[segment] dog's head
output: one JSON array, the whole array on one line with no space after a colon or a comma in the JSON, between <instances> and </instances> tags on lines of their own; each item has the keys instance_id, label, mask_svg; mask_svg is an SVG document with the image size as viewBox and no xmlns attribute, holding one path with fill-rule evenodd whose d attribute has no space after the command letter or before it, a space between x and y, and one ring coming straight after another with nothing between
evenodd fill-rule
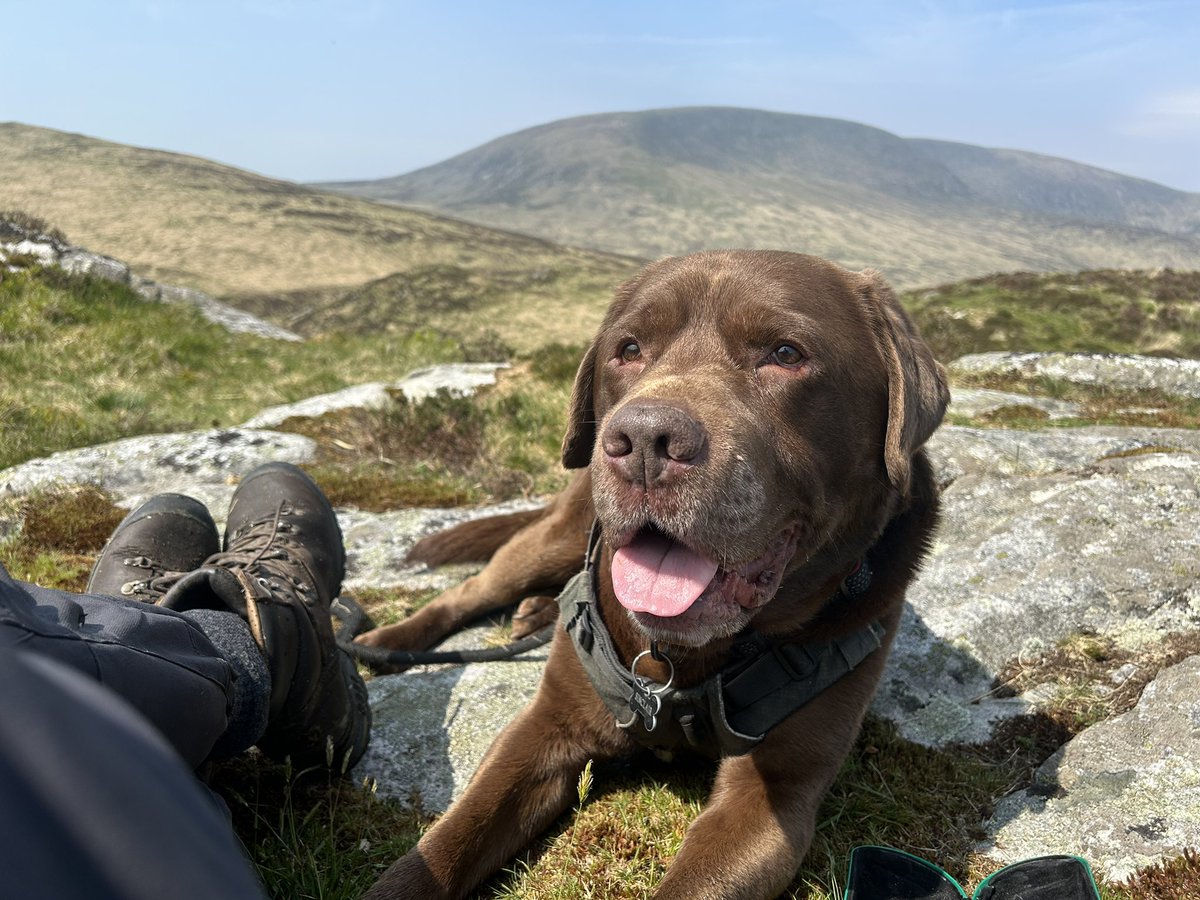
<instances>
[{"instance_id":1,"label":"dog's head","mask_svg":"<svg viewBox=\"0 0 1200 900\"><path fill-rule=\"evenodd\" d=\"M912 456L940 422L949 397L943 372L878 273L852 273L824 260L792 253L739 251L701 254L659 261L619 288L576 379L562 461L568 468L591 467L596 512L614 552L611 571L614 593L639 626L656 639L695 647L737 632L774 598L782 582L812 560L875 537L909 492Z\"/></svg>"}]
</instances>

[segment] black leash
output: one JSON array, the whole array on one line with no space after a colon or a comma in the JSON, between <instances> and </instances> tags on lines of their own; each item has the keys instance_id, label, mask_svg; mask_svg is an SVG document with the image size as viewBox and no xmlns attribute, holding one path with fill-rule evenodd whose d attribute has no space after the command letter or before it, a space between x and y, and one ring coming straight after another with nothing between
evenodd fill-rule
<instances>
[{"instance_id":1,"label":"black leash","mask_svg":"<svg viewBox=\"0 0 1200 900\"><path fill-rule=\"evenodd\" d=\"M354 643L353 638L372 626L370 618L352 597L340 596L332 603L331 612L340 624L335 635L338 645L353 657L374 668L427 664L488 662L508 660L550 643L556 624L548 625L531 635L498 647L465 650L425 651L390 650Z\"/></svg>"}]
</instances>

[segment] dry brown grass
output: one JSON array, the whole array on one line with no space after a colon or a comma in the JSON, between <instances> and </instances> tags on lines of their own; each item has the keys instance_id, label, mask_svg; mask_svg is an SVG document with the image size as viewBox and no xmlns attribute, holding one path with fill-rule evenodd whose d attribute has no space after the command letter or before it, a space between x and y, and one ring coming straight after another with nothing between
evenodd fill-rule
<instances>
[{"instance_id":1,"label":"dry brown grass","mask_svg":"<svg viewBox=\"0 0 1200 900\"><path fill-rule=\"evenodd\" d=\"M285 323L326 303L339 304L350 319L356 313L343 302L344 295L365 283L392 275L446 267L487 282L493 295L484 303L440 323L449 330L475 331L488 321L517 347L532 347L549 340L580 340L596 325L613 285L638 268L634 259L558 246L542 240L397 207L312 190L193 157L121 145L13 123L0 125L0 170L6 174L0 204L24 210L64 230L77 245L127 261L139 274L164 282L194 287L225 298L253 297L272 309L271 318ZM561 309L555 317L540 316L526 289L530 284ZM537 272L558 273L539 288ZM505 272L518 276L506 290ZM530 341L548 328L551 336Z\"/></svg>"},{"instance_id":2,"label":"dry brown grass","mask_svg":"<svg viewBox=\"0 0 1200 900\"><path fill-rule=\"evenodd\" d=\"M1123 649L1112 638L1091 634L1080 634L1062 642L1036 659L1012 661L997 677L997 693L1006 696L1018 695L1038 685L1053 685L1056 696L1048 715L1070 734L1075 734L1092 724L1112 718L1133 708L1146 686L1155 679L1161 670L1200 652L1200 632L1182 632L1169 635L1162 640L1139 650ZM1112 676L1124 667L1127 674L1116 681Z\"/></svg>"},{"instance_id":3,"label":"dry brown grass","mask_svg":"<svg viewBox=\"0 0 1200 900\"><path fill-rule=\"evenodd\" d=\"M1196 900L1200 895L1200 854L1193 850L1185 850L1181 857L1162 864L1142 869L1130 880L1130 887L1136 900Z\"/></svg>"}]
</instances>

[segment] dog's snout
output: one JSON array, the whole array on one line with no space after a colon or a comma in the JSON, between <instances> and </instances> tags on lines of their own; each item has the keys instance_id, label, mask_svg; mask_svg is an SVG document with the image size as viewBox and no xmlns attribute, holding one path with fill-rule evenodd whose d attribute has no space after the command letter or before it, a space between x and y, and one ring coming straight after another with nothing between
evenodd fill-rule
<instances>
[{"instance_id":1,"label":"dog's snout","mask_svg":"<svg viewBox=\"0 0 1200 900\"><path fill-rule=\"evenodd\" d=\"M602 435L602 446L609 462L629 482L644 486L668 484L687 468L703 461L708 445L708 435L704 427L688 413L676 406L654 403L630 403L613 415Z\"/></svg>"}]
</instances>

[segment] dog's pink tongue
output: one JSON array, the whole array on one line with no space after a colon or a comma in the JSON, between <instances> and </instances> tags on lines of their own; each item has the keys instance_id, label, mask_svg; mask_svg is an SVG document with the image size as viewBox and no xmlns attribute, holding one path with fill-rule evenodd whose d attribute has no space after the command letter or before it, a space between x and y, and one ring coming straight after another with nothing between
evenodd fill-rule
<instances>
[{"instance_id":1,"label":"dog's pink tongue","mask_svg":"<svg viewBox=\"0 0 1200 900\"><path fill-rule=\"evenodd\" d=\"M663 617L680 616L697 600L711 581L718 568L716 563L661 535L638 536L631 544L615 551L611 570L613 585L618 600L627 609Z\"/></svg>"}]
</instances>

